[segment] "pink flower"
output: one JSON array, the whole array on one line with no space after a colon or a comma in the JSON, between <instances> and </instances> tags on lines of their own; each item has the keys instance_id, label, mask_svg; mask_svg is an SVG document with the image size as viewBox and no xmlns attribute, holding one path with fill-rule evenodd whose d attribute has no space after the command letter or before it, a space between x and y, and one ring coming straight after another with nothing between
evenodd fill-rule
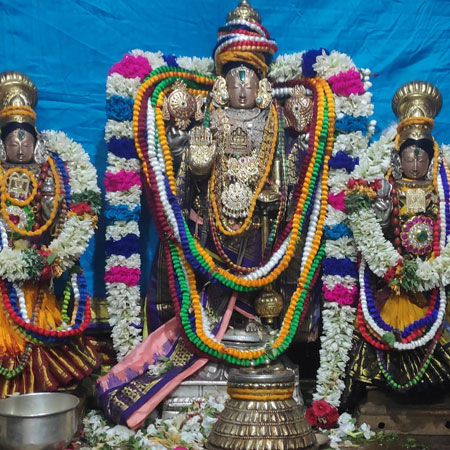
<instances>
[{"instance_id":1,"label":"pink flower","mask_svg":"<svg viewBox=\"0 0 450 450\"><path fill-rule=\"evenodd\" d=\"M328 301L332 302L336 302L341 305L350 305L354 304L358 292L356 286L354 286L350 289L348 289L344 286L338 283L331 291L324 283L323 290L324 294L324 298Z\"/></svg>"},{"instance_id":2,"label":"pink flower","mask_svg":"<svg viewBox=\"0 0 450 450\"><path fill-rule=\"evenodd\" d=\"M338 194L329 193L328 197L329 203L332 207L336 209L341 211L345 211L345 193L346 192L342 191Z\"/></svg>"},{"instance_id":3,"label":"pink flower","mask_svg":"<svg viewBox=\"0 0 450 450\"><path fill-rule=\"evenodd\" d=\"M318 401L313 401L312 406L314 413L319 419L319 417L323 417L325 416L330 412L331 408L330 404L327 401L323 400L316 400Z\"/></svg>"},{"instance_id":4,"label":"pink flower","mask_svg":"<svg viewBox=\"0 0 450 450\"><path fill-rule=\"evenodd\" d=\"M106 191L110 192L114 192L127 190L134 186L142 186L141 177L139 172L136 172L120 170L120 171L116 173L106 172L104 179L104 183Z\"/></svg>"},{"instance_id":5,"label":"pink flower","mask_svg":"<svg viewBox=\"0 0 450 450\"><path fill-rule=\"evenodd\" d=\"M134 56L127 54L125 54L122 60L112 66L108 73L109 76L113 73L118 73L122 75L127 78L134 78L138 77L142 80L147 76L148 76L152 69L149 62L145 57L138 55L139 56Z\"/></svg>"},{"instance_id":6,"label":"pink flower","mask_svg":"<svg viewBox=\"0 0 450 450\"><path fill-rule=\"evenodd\" d=\"M352 94L356 94L361 95L365 92L363 83L361 79L360 73L353 68L352 68L346 72L341 72L337 74L330 77L328 81L331 85L332 89L335 94L340 95L347 97Z\"/></svg>"},{"instance_id":7,"label":"pink flower","mask_svg":"<svg viewBox=\"0 0 450 450\"><path fill-rule=\"evenodd\" d=\"M180 446L173 448L173 450L190 450L186 447L183 447Z\"/></svg>"}]
</instances>

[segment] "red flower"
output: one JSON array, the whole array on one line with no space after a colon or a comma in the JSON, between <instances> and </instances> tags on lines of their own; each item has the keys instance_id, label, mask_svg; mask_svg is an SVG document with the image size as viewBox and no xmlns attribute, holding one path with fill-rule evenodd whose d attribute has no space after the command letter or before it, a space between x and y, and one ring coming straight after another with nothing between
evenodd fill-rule
<instances>
[{"instance_id":1,"label":"red flower","mask_svg":"<svg viewBox=\"0 0 450 450\"><path fill-rule=\"evenodd\" d=\"M384 279L386 282L390 282L394 280L396 272L396 268L394 267L390 267L386 272L384 275Z\"/></svg>"},{"instance_id":2,"label":"red flower","mask_svg":"<svg viewBox=\"0 0 450 450\"><path fill-rule=\"evenodd\" d=\"M326 424L321 428L327 429L336 428L339 415L337 408L333 407L331 409L330 407L330 412L326 415L325 420L326 418Z\"/></svg>"},{"instance_id":3,"label":"red flower","mask_svg":"<svg viewBox=\"0 0 450 450\"><path fill-rule=\"evenodd\" d=\"M74 204L72 203L70 207L71 211L80 216L84 214L85 213L92 213L92 209L90 205L89 204L85 202L83 202Z\"/></svg>"},{"instance_id":4,"label":"red flower","mask_svg":"<svg viewBox=\"0 0 450 450\"><path fill-rule=\"evenodd\" d=\"M305 416L306 419L310 425L314 427L318 426L317 418L312 408L308 408L306 411Z\"/></svg>"},{"instance_id":5,"label":"red flower","mask_svg":"<svg viewBox=\"0 0 450 450\"><path fill-rule=\"evenodd\" d=\"M312 406L314 413L318 418L326 416L330 412L331 408L330 404L326 401L322 400L317 400L319 401L313 401Z\"/></svg>"}]
</instances>

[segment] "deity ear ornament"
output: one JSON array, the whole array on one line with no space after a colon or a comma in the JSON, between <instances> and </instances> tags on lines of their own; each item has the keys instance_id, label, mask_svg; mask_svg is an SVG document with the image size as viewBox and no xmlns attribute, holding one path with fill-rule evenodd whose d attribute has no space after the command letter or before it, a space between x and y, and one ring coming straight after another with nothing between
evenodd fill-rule
<instances>
[{"instance_id":1,"label":"deity ear ornament","mask_svg":"<svg viewBox=\"0 0 450 450\"><path fill-rule=\"evenodd\" d=\"M261 109L265 109L269 107L272 101L272 95L270 82L266 79L268 78L264 78L260 80L257 95L256 102L257 106Z\"/></svg>"},{"instance_id":2,"label":"deity ear ornament","mask_svg":"<svg viewBox=\"0 0 450 450\"><path fill-rule=\"evenodd\" d=\"M211 95L213 100L217 105L222 107L227 105L229 100L229 96L228 92L225 78L219 75L215 80L211 91Z\"/></svg>"},{"instance_id":3,"label":"deity ear ornament","mask_svg":"<svg viewBox=\"0 0 450 450\"><path fill-rule=\"evenodd\" d=\"M395 180L400 180L402 177L402 167L400 155L396 149L391 150L391 163L392 175Z\"/></svg>"},{"instance_id":4,"label":"deity ear ornament","mask_svg":"<svg viewBox=\"0 0 450 450\"><path fill-rule=\"evenodd\" d=\"M6 152L3 141L0 137L0 162L6 162L7 158Z\"/></svg>"},{"instance_id":5,"label":"deity ear ornament","mask_svg":"<svg viewBox=\"0 0 450 450\"><path fill-rule=\"evenodd\" d=\"M36 142L36 145L34 151L34 160L37 164L41 164L48 160L47 142L43 136L39 136Z\"/></svg>"}]
</instances>

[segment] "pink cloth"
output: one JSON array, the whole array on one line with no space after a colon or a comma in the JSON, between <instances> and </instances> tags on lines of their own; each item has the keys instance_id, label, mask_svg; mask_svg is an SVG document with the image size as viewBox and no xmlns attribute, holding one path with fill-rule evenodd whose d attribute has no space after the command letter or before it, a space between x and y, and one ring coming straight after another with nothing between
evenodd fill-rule
<instances>
[{"instance_id":1,"label":"pink cloth","mask_svg":"<svg viewBox=\"0 0 450 450\"><path fill-rule=\"evenodd\" d=\"M142 407L138 409L128 418L127 423L128 427L134 429L138 428L147 417L159 403L178 387L179 384L191 375L195 373L203 367L209 360L206 358L201 358L196 361L187 369L171 380L150 399ZM216 335L217 340L221 341L228 327L237 297L235 292L231 297L226 310L220 327ZM153 335L152 333L149 337Z\"/></svg>"}]
</instances>

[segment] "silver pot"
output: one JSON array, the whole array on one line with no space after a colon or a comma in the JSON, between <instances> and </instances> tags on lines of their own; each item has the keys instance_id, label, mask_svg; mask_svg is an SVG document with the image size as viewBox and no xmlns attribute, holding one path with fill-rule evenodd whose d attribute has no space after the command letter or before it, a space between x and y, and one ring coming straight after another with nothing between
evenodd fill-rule
<instances>
[{"instance_id":1,"label":"silver pot","mask_svg":"<svg viewBox=\"0 0 450 450\"><path fill-rule=\"evenodd\" d=\"M78 409L79 399L72 395L64 393L34 393L14 396L0 401L0 448L7 450L65 450L78 428Z\"/></svg>"}]
</instances>

